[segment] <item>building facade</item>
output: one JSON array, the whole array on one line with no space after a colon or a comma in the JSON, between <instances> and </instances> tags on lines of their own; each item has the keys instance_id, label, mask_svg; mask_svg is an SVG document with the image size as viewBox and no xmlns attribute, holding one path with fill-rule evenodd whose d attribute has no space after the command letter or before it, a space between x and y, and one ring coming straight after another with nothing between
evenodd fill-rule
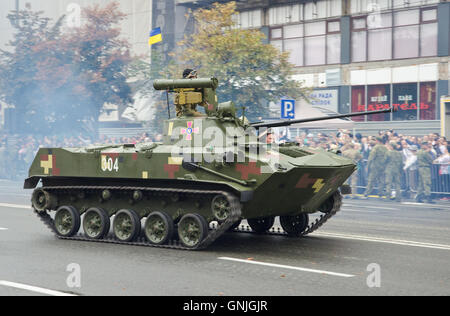
<instances>
[{"instance_id":1,"label":"building facade","mask_svg":"<svg viewBox=\"0 0 450 316\"><path fill-rule=\"evenodd\" d=\"M420 134L440 131L440 112L439 101L442 95L449 95L450 3L444 0L320 0L316 1L262 0L238 1L239 15L236 20L241 28L258 28L267 35L267 41L282 51L289 51L291 63L295 65L295 79L314 89L315 105L340 113L371 111L392 106L399 111L395 113L356 118L357 128L369 132L390 128L413 134ZM183 17L189 8L210 5L213 1L174 0L167 6L170 1L154 0L154 5L160 2L166 2L165 12L172 8L171 15L177 17L173 28L179 33L173 35L174 40L182 38L183 32L187 32L192 21ZM154 27L159 22L154 15Z\"/></svg>"}]
</instances>

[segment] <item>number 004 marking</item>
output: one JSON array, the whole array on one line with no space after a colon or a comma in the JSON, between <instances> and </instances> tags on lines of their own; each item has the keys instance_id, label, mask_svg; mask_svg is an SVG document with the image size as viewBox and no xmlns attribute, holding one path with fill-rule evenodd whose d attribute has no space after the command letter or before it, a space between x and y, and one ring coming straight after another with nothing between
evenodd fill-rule
<instances>
[{"instance_id":1,"label":"number 004 marking","mask_svg":"<svg viewBox=\"0 0 450 316\"><path fill-rule=\"evenodd\" d=\"M111 172L113 171L118 172L119 170L119 159L117 158L113 159L113 158L105 156L102 156L101 163L101 168L103 172L107 172L105 171Z\"/></svg>"}]
</instances>

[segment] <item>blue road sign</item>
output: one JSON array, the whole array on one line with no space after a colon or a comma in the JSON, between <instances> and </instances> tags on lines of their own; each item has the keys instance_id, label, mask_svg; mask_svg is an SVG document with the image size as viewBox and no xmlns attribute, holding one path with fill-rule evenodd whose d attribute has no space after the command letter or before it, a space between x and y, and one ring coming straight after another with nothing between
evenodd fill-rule
<instances>
[{"instance_id":1,"label":"blue road sign","mask_svg":"<svg viewBox=\"0 0 450 316\"><path fill-rule=\"evenodd\" d=\"M295 117L295 100L281 100L281 118L284 119L294 119Z\"/></svg>"}]
</instances>

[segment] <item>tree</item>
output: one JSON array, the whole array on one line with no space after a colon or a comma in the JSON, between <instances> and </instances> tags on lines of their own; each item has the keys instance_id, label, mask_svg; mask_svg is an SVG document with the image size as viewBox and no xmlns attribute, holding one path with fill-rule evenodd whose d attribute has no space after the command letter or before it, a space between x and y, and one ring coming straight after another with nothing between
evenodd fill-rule
<instances>
[{"instance_id":1,"label":"tree","mask_svg":"<svg viewBox=\"0 0 450 316\"><path fill-rule=\"evenodd\" d=\"M9 44L13 50L0 52L2 67L0 71L0 90L5 102L15 106L17 114L20 118L20 131L44 134L72 134L86 132L93 134L97 132L98 118L105 103L126 104L132 101L130 88L126 81L125 68L131 60L127 42L119 39L121 31L117 26L126 15L118 11L118 3L112 3L103 7L95 6L83 9L83 13L86 21L83 26L71 29L63 34L61 26L64 16L51 26L50 19L43 17L43 12L33 12L30 8L9 14L8 17L15 30L14 38Z\"/></svg>"},{"instance_id":2,"label":"tree","mask_svg":"<svg viewBox=\"0 0 450 316\"><path fill-rule=\"evenodd\" d=\"M159 51L153 49L152 53L151 64L140 58L135 59L130 65L128 71L128 77L137 79L138 83L136 87L140 96L152 99L152 103L154 114L154 118L148 122L143 122L143 124L152 129L154 134L160 134L163 130L164 120L168 119L168 113L167 96L165 91L158 91L154 90L153 85L154 80L159 79L169 79L171 75L167 68L173 67L173 61L169 61L168 64L164 62ZM172 117L174 116L174 109L169 107ZM169 94L169 104L171 101L171 97Z\"/></svg>"},{"instance_id":3,"label":"tree","mask_svg":"<svg viewBox=\"0 0 450 316\"><path fill-rule=\"evenodd\" d=\"M289 78L293 75L294 65L289 63L289 53L283 53L273 46L265 43L265 36L260 30L246 29L239 29L233 17L237 14L235 1L224 4L215 3L210 9L199 9L192 14L195 20L196 31L179 43L180 52L172 54L177 61L177 66L172 68L172 75L179 75L184 67L198 69L201 77L217 77L220 81L218 95L221 100L232 100L239 106L246 106L246 116L252 119L269 115L269 102L278 102L282 97L299 98L306 94L306 90L297 82Z\"/></svg>"}]
</instances>

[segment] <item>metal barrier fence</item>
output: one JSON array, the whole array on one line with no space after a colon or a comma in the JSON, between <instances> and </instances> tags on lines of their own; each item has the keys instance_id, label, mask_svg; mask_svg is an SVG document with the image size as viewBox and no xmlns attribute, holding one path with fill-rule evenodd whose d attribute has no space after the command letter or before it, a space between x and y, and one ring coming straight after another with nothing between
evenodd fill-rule
<instances>
[{"instance_id":1,"label":"metal barrier fence","mask_svg":"<svg viewBox=\"0 0 450 316\"><path fill-rule=\"evenodd\" d=\"M450 164L443 164L439 165L433 165L432 168L432 191L433 193L442 194L450 194Z\"/></svg>"}]
</instances>

